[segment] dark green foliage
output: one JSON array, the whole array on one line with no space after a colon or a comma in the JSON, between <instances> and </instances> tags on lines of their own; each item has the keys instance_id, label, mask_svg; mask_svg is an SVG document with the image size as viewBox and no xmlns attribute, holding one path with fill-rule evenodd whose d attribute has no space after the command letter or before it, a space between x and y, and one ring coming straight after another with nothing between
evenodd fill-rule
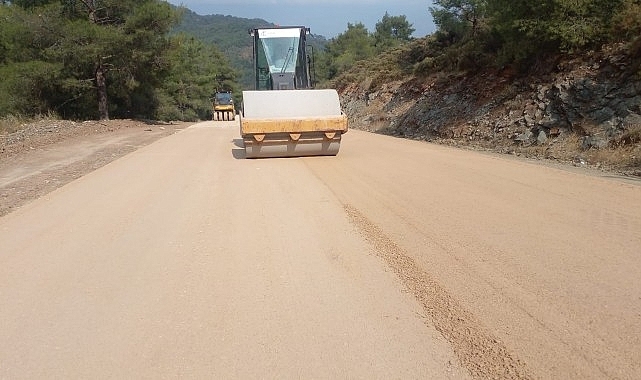
<instances>
[{"instance_id":1,"label":"dark green foliage","mask_svg":"<svg viewBox=\"0 0 641 380\"><path fill-rule=\"evenodd\" d=\"M357 41L356 34L342 35L328 43L328 52L326 56L327 78L332 79L334 85L342 86L351 81L364 81L368 78L372 85L406 73L410 66L414 74L419 76L459 71L472 72L489 68L545 72L554 69L556 61L561 54L578 54L593 49L600 49L603 44L620 41L628 43L631 57L639 57L631 68L641 74L641 0L436 0L430 10L439 29L427 38L363 58L353 56L353 51L359 51L342 40ZM361 46L367 44L362 40L356 43ZM400 56L397 62L393 56Z\"/></svg>"},{"instance_id":2,"label":"dark green foliage","mask_svg":"<svg viewBox=\"0 0 641 380\"><path fill-rule=\"evenodd\" d=\"M588 49L597 48L603 44L618 39L629 40L641 32L641 8L639 0L542 0L538 1L522 0L437 0L430 10L439 29L436 34L440 43L452 46L443 54L460 56L459 63L470 62L480 62L481 66L492 64L501 65L514 63L526 67L536 61L561 53L573 53ZM450 66L460 69L467 68L468 64Z\"/></svg>"},{"instance_id":3,"label":"dark green foliage","mask_svg":"<svg viewBox=\"0 0 641 380\"><path fill-rule=\"evenodd\" d=\"M488 0L436 0L432 3L437 6L429 8L435 23L439 28L440 38L449 40L450 43L461 41L477 35L483 27L486 21Z\"/></svg>"},{"instance_id":4,"label":"dark green foliage","mask_svg":"<svg viewBox=\"0 0 641 380\"><path fill-rule=\"evenodd\" d=\"M90 2L75 0L59 0L21 6L5 5L0 10L11 22L0 24L0 52L6 53L1 56L0 66L9 76L18 73L10 63L39 62L56 66L48 71L47 88L13 93L31 97L29 102L5 101L0 101L2 113L33 112L47 108L66 118L142 117L146 118L195 120L209 118L211 111L210 96L216 90L232 90L239 104L241 89L250 89L253 69L251 43L248 29L275 26L267 21L242 19L229 16L199 16L185 9L178 9L158 0L129 1L125 0L97 0ZM316 82L331 78L351 68L357 62L370 59L379 53L401 46L411 40L413 29L404 16L386 15L378 22L375 33L370 33L362 23L350 24L345 32L329 42L321 36L310 34L308 38ZM173 26L180 16L183 21L177 27ZM7 80L4 87L20 81ZM242 88L236 81L242 77ZM238 71L231 69L230 60ZM40 71L33 70L34 78ZM396 61L390 59L388 66Z\"/></svg>"},{"instance_id":5,"label":"dark green foliage","mask_svg":"<svg viewBox=\"0 0 641 380\"><path fill-rule=\"evenodd\" d=\"M518 61L551 53L580 49L591 45L596 46L605 35L602 24L607 20L594 9L599 0L546 0L535 2L520 0L511 1L503 0L489 0L490 7L493 17L492 27L502 39L504 44L502 51L504 60L509 61Z\"/></svg>"},{"instance_id":6,"label":"dark green foliage","mask_svg":"<svg viewBox=\"0 0 641 380\"><path fill-rule=\"evenodd\" d=\"M384 51L388 49L399 45L404 42L410 41L412 34L415 30L404 15L398 16L392 16L387 13L382 18L376 25L373 35L377 51Z\"/></svg>"},{"instance_id":7,"label":"dark green foliage","mask_svg":"<svg viewBox=\"0 0 641 380\"><path fill-rule=\"evenodd\" d=\"M347 30L336 37L326 42L323 49L316 54L317 58L316 72L318 81L324 84L328 81L332 80L356 67L364 67L358 63L370 60L377 56L401 47L414 40L411 36L415 29L407 20L405 16L392 16L387 12L376 25L376 30L371 34L363 23L347 24ZM389 60L385 66L394 64L396 60Z\"/></svg>"},{"instance_id":8,"label":"dark green foliage","mask_svg":"<svg viewBox=\"0 0 641 380\"><path fill-rule=\"evenodd\" d=\"M252 56L252 40L248 33L249 29L264 27L272 27L276 25L261 19L246 19L230 16L216 15L200 16L193 12L185 9L183 19L174 29L174 33L185 33L193 36L206 43L214 45L221 51L225 52L226 59L240 72L240 79L243 89L253 89L254 83Z\"/></svg>"},{"instance_id":9,"label":"dark green foliage","mask_svg":"<svg viewBox=\"0 0 641 380\"><path fill-rule=\"evenodd\" d=\"M156 117L161 120L184 120L211 119L211 96L218 90L232 91L236 95L240 94L236 80L236 73L226 64L226 60L217 48L196 38L182 34L177 36L172 40L175 45L170 58L174 64L158 93L160 106L157 111Z\"/></svg>"},{"instance_id":10,"label":"dark green foliage","mask_svg":"<svg viewBox=\"0 0 641 380\"><path fill-rule=\"evenodd\" d=\"M30 59L33 55L32 50L27 47L30 43L30 30L27 22L17 22L13 21L26 18L21 10L14 7L2 6L0 10L0 64L7 64L11 62L21 61Z\"/></svg>"},{"instance_id":11,"label":"dark green foliage","mask_svg":"<svg viewBox=\"0 0 641 380\"><path fill-rule=\"evenodd\" d=\"M616 40L627 41L637 39L641 36L641 0L623 0L620 10L612 17L611 28L612 37Z\"/></svg>"},{"instance_id":12,"label":"dark green foliage","mask_svg":"<svg viewBox=\"0 0 641 380\"><path fill-rule=\"evenodd\" d=\"M36 115L48 113L52 106L51 102L55 96L56 91L55 84L58 83L61 66L62 65L35 60L22 63L13 63L6 65L0 65L0 106L0 115L14 114L29 115Z\"/></svg>"},{"instance_id":13,"label":"dark green foliage","mask_svg":"<svg viewBox=\"0 0 641 380\"><path fill-rule=\"evenodd\" d=\"M74 0L14 2L0 6L0 110L0 116L11 114L31 115L53 111L65 118L80 119L118 117L162 118L168 120L169 115L191 119L207 117L210 110L209 96L214 89L215 76L223 76L228 86L235 87L235 74L227 62L213 46L202 43L196 48L183 42L185 37L170 37L169 32L180 16L180 11L161 0L96 0L89 2ZM183 91L174 90L182 85Z\"/></svg>"},{"instance_id":14,"label":"dark green foliage","mask_svg":"<svg viewBox=\"0 0 641 380\"><path fill-rule=\"evenodd\" d=\"M53 3L57 1L58 0L12 0L11 3L19 7L27 9L41 6Z\"/></svg>"},{"instance_id":15,"label":"dark green foliage","mask_svg":"<svg viewBox=\"0 0 641 380\"><path fill-rule=\"evenodd\" d=\"M325 51L321 59L326 71L325 75L330 79L352 67L358 61L365 60L375 55L374 39L362 22L356 24L348 24L348 28L346 31L330 41L326 46Z\"/></svg>"}]
</instances>

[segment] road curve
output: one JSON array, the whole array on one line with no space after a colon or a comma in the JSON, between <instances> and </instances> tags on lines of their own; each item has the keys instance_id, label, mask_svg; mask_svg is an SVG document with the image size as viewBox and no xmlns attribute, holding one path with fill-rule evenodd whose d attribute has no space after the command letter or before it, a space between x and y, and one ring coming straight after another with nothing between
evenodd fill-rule
<instances>
[{"instance_id":1,"label":"road curve","mask_svg":"<svg viewBox=\"0 0 641 380\"><path fill-rule=\"evenodd\" d=\"M79 377L179 377L466 378L640 378L641 372L641 186L616 179L597 177L500 157L354 131L345 135L338 157L244 160L236 123L200 123L128 155L37 200L0 219L0 378Z\"/></svg>"}]
</instances>

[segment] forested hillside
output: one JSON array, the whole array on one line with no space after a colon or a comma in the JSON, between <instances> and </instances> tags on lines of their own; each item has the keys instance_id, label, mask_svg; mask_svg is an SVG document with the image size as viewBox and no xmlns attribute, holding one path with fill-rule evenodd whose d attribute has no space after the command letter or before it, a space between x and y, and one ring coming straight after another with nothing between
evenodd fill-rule
<instances>
[{"instance_id":1,"label":"forested hillside","mask_svg":"<svg viewBox=\"0 0 641 380\"><path fill-rule=\"evenodd\" d=\"M73 2L54 0L16 0L0 2L0 116L52 114L69 119L144 118L166 120L193 120L209 118L211 110L210 97L219 82L233 88L237 87L236 72L216 46L187 35L170 33L182 17L182 11L163 1L155 0L128 1L124 0Z\"/></svg>"},{"instance_id":2,"label":"forested hillside","mask_svg":"<svg viewBox=\"0 0 641 380\"><path fill-rule=\"evenodd\" d=\"M189 34L206 43L215 45L227 58L232 66L239 72L242 88L249 89L252 85L252 42L247 30L254 28L275 26L273 24L261 19L247 19L230 16L218 15L199 15L185 8L180 24L175 27L174 31Z\"/></svg>"},{"instance_id":3,"label":"forested hillside","mask_svg":"<svg viewBox=\"0 0 641 380\"><path fill-rule=\"evenodd\" d=\"M253 89L252 41L248 33L250 28L275 26L268 21L219 15L200 16L189 10L157 0L125 1L62 2L58 0L19 0L0 2L0 74L3 79L0 83L0 117L11 115L32 116L46 114L69 119L144 118L164 120L193 120L210 118L211 96L216 89L233 90L238 100L241 89ZM308 41L320 55L326 40L323 36L311 35Z\"/></svg>"}]
</instances>

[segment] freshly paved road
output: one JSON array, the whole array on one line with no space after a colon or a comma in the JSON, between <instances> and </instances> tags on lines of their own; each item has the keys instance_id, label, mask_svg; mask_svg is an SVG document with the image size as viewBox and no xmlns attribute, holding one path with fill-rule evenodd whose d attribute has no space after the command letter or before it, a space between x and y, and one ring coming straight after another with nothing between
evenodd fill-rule
<instances>
[{"instance_id":1,"label":"freshly paved road","mask_svg":"<svg viewBox=\"0 0 641 380\"><path fill-rule=\"evenodd\" d=\"M572 172L506 158L353 131L346 134L338 157L244 160L235 122L204 122L148 145L0 218L0 378L457 378L641 378L641 186L635 183Z\"/></svg>"}]
</instances>

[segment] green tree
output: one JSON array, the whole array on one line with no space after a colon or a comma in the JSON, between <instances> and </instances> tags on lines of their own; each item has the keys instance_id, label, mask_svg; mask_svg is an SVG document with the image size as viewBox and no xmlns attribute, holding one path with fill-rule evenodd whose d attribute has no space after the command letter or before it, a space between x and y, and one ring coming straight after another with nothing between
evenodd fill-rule
<instances>
[{"instance_id":1,"label":"green tree","mask_svg":"<svg viewBox=\"0 0 641 380\"><path fill-rule=\"evenodd\" d=\"M231 91L239 95L240 91L237 82L237 72L231 68L223 55L216 47L184 34L176 35L172 42L174 46L169 57L173 64L158 93L159 105L156 117L162 120L188 120L207 119L211 118L211 96L217 90Z\"/></svg>"},{"instance_id":2,"label":"green tree","mask_svg":"<svg viewBox=\"0 0 641 380\"><path fill-rule=\"evenodd\" d=\"M178 20L178 16L167 3L154 0L143 0L136 2L121 0L63 0L61 12L66 17L59 40L48 52L53 59L61 59L67 63L66 67L71 77L77 78L77 84L72 89L83 92L90 80L96 91L98 115L102 119L108 119L111 107L120 116L139 116L151 114L155 106L154 89L160 82L169 65L165 57L169 46L168 33L172 25ZM116 100L110 108L110 95Z\"/></svg>"},{"instance_id":3,"label":"green tree","mask_svg":"<svg viewBox=\"0 0 641 380\"><path fill-rule=\"evenodd\" d=\"M22 8L28 9L50 4L55 2L58 0L13 0L8 2L11 3ZM5 3L4 1L3 4Z\"/></svg>"},{"instance_id":4,"label":"green tree","mask_svg":"<svg viewBox=\"0 0 641 380\"><path fill-rule=\"evenodd\" d=\"M53 108L62 116L76 118L99 118L108 119L111 112L120 117L147 117L154 113L157 105L156 91L172 64L166 57L171 46L168 32L180 15L165 2L157 0L130 1L126 0L39 0L15 2L1 8L8 22L0 24L0 52L6 53L0 59L1 68L11 76L5 78L4 86L10 86L16 76L39 87L29 90L31 95L26 94L27 89L13 89L13 94L26 96L23 101L4 102L4 112L30 112L36 107L26 107L32 101ZM36 69L28 73L16 67L20 65L37 68L48 67L47 70ZM42 82L43 73L47 73L47 82ZM38 80L30 80L32 75Z\"/></svg>"},{"instance_id":5,"label":"green tree","mask_svg":"<svg viewBox=\"0 0 641 380\"><path fill-rule=\"evenodd\" d=\"M27 11L21 7L4 4L0 9L0 72L0 115L13 114L19 114L30 115L48 112L53 103L48 98L55 90L55 83L58 78L62 64L56 62L48 63L41 53L41 47L50 43L51 39L41 25L41 20L37 14Z\"/></svg>"},{"instance_id":6,"label":"green tree","mask_svg":"<svg viewBox=\"0 0 641 380\"><path fill-rule=\"evenodd\" d=\"M446 37L452 42L459 41L468 37L477 35L485 21L487 14L488 0L433 0L435 7L429 8L435 23L438 27L441 34Z\"/></svg>"},{"instance_id":7,"label":"green tree","mask_svg":"<svg viewBox=\"0 0 641 380\"><path fill-rule=\"evenodd\" d=\"M17 14L20 10L6 6L0 7L0 32L0 64L5 64L26 58L25 53L30 56L24 47L29 39L30 31L28 27L23 23L18 21L21 17Z\"/></svg>"},{"instance_id":8,"label":"green tree","mask_svg":"<svg viewBox=\"0 0 641 380\"><path fill-rule=\"evenodd\" d=\"M55 92L55 84L59 77L60 65L36 60L18 64L0 65L0 78L4 79L0 82L0 115L14 114L27 115L36 115L49 113L53 105L47 100L50 95Z\"/></svg>"},{"instance_id":9,"label":"green tree","mask_svg":"<svg viewBox=\"0 0 641 380\"><path fill-rule=\"evenodd\" d=\"M623 0L544 0L535 2L524 0L488 0L489 7L492 14L494 29L501 38L503 43L503 55L510 60L521 60L525 58L559 52L570 52L599 46L603 43L608 41L613 18L622 7Z\"/></svg>"},{"instance_id":10,"label":"green tree","mask_svg":"<svg viewBox=\"0 0 641 380\"><path fill-rule=\"evenodd\" d=\"M375 26L375 31L373 35L376 47L378 51L382 51L394 46L401 44L399 43L410 41L412 38L412 34L415 30L407 20L405 15L397 16L391 16L386 12L382 18Z\"/></svg>"},{"instance_id":11,"label":"green tree","mask_svg":"<svg viewBox=\"0 0 641 380\"><path fill-rule=\"evenodd\" d=\"M326 74L328 79L333 78L353 66L355 62L370 58L375 55L374 40L363 23L358 23L354 24L348 23L348 27L346 31L331 40L326 44L325 53L322 57L323 64L326 68Z\"/></svg>"}]
</instances>

